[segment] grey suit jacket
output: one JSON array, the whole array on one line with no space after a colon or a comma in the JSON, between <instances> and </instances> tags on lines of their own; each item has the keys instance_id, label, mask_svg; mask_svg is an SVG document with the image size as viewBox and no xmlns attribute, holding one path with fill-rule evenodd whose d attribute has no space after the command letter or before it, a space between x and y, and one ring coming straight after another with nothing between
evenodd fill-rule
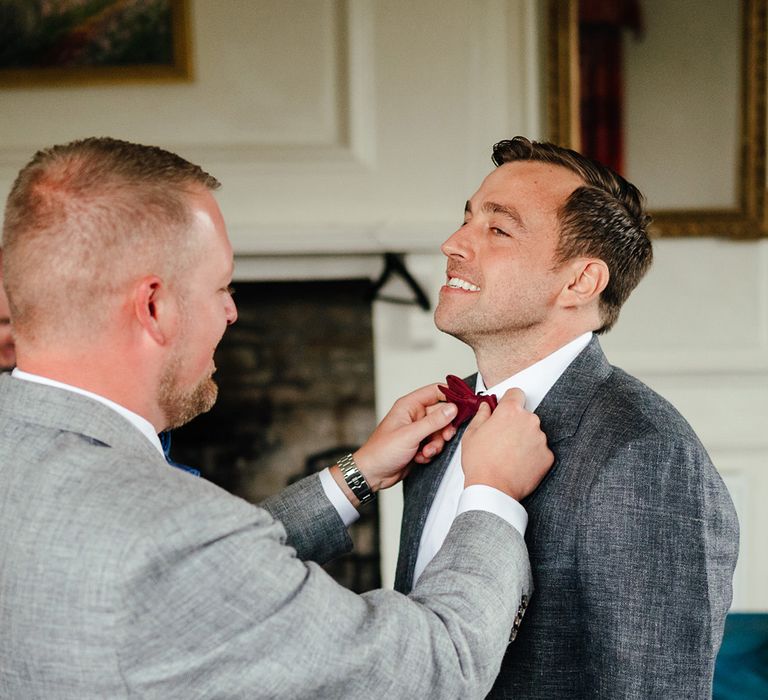
<instances>
[{"instance_id":1,"label":"grey suit jacket","mask_svg":"<svg viewBox=\"0 0 768 700\"><path fill-rule=\"evenodd\" d=\"M0 386L0 695L3 699L208 698L342 698L483 697L499 669L508 633L522 596L530 592L530 573L524 542L511 526L490 513L469 512L456 519L445 547L409 598L388 590L357 596L335 584L316 563L349 547L347 532L315 476L304 480L267 504L270 512L227 494L212 484L170 467L133 425L106 406L78 394L1 375Z\"/></svg>"},{"instance_id":2,"label":"grey suit jacket","mask_svg":"<svg viewBox=\"0 0 768 700\"><path fill-rule=\"evenodd\" d=\"M536 591L515 642L510 645L490 698L666 699L710 698L713 668L732 594L731 584L738 551L738 525L733 505L722 481L692 429L670 404L632 377L609 365L595 337L555 384L536 410L557 462L540 486L524 503L530 516L526 535ZM431 468L414 471L404 484L405 506L395 589L409 591L424 522L453 449L451 445Z\"/></svg>"}]
</instances>

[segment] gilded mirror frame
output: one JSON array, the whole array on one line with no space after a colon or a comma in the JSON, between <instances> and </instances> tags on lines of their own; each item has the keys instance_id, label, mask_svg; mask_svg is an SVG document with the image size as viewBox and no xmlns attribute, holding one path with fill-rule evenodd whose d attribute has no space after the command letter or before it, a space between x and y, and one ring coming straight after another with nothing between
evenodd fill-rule
<instances>
[{"instance_id":1,"label":"gilded mirror frame","mask_svg":"<svg viewBox=\"0 0 768 700\"><path fill-rule=\"evenodd\" d=\"M682 209L653 211L652 233L656 237L695 237L716 236L737 239L753 239L768 236L768 220L766 202L766 43L768 0L741 0L741 100L740 151L738 155L738 206L730 209ZM578 5L578 0L550 0L548 8L547 37L547 105L549 140L570 148L579 149Z\"/></svg>"}]
</instances>

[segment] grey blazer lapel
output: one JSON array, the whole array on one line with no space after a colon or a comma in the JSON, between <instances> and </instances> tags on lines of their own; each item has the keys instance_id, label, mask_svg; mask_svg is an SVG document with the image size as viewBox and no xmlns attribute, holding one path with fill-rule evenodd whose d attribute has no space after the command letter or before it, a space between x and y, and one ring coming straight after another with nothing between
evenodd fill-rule
<instances>
[{"instance_id":1,"label":"grey blazer lapel","mask_svg":"<svg viewBox=\"0 0 768 700\"><path fill-rule=\"evenodd\" d=\"M60 388L16 378L3 374L0 378L0 413L5 408L13 419L50 428L82 435L91 442L114 448L130 450L133 454L144 455L147 460L164 461L162 456L138 429L125 418L107 406L91 398Z\"/></svg>"},{"instance_id":2,"label":"grey blazer lapel","mask_svg":"<svg viewBox=\"0 0 768 700\"><path fill-rule=\"evenodd\" d=\"M540 418L541 428L547 437L548 443L556 457L555 463L534 492L522 501L525 506L533 501L558 468L557 443L576 434L584 413L614 369L609 363L602 350L598 339L595 335L586 347L566 369L541 402L535 412Z\"/></svg>"},{"instance_id":3,"label":"grey blazer lapel","mask_svg":"<svg viewBox=\"0 0 768 700\"><path fill-rule=\"evenodd\" d=\"M602 350L598 340L595 335L591 341L567 368L543 399L535 412L541 420L541 426L551 444L557 442L576 433L584 412L596 393L600 390L600 386L611 374L613 370Z\"/></svg>"},{"instance_id":4,"label":"grey blazer lapel","mask_svg":"<svg viewBox=\"0 0 768 700\"><path fill-rule=\"evenodd\" d=\"M447 444L439 457L429 465L414 465L408 478L404 483L404 510L402 522L410 525L401 531L400 543L394 588L401 593L409 593L413 585L413 576L421 538L426 520L440 484L450 461L456 450L466 426L461 427L454 438Z\"/></svg>"}]
</instances>

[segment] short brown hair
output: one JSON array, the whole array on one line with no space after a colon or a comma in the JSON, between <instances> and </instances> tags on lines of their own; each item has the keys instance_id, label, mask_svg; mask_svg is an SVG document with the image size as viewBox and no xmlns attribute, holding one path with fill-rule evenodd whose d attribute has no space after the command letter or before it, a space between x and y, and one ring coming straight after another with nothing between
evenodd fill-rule
<instances>
[{"instance_id":1,"label":"short brown hair","mask_svg":"<svg viewBox=\"0 0 768 700\"><path fill-rule=\"evenodd\" d=\"M644 198L636 187L607 167L572 150L546 142L536 142L519 136L495 144L492 159L496 166L517 161L539 161L564 167L580 176L585 183L571 194L559 211L561 229L556 261L562 263L579 256L594 256L605 262L609 269L610 279L600 298L601 327L595 331L602 334L616 323L621 307L652 263L652 246L647 231L651 219L644 207Z\"/></svg>"},{"instance_id":2,"label":"short brown hair","mask_svg":"<svg viewBox=\"0 0 768 700\"><path fill-rule=\"evenodd\" d=\"M201 188L218 189L218 181L199 167L161 148L107 138L89 138L40 150L20 172L8 196L3 227L3 261L5 282L17 334L31 337L44 329L47 335L59 328L63 332L81 328L84 318L93 329L103 320L107 299L137 274L157 273L172 279L190 250L184 239L191 217L187 196Z\"/></svg>"}]
</instances>

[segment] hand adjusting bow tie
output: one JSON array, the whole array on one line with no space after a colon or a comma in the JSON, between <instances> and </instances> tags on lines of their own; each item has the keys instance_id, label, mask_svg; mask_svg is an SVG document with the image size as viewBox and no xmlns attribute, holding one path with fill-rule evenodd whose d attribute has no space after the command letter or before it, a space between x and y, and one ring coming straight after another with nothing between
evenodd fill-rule
<instances>
[{"instance_id":1,"label":"hand adjusting bow tie","mask_svg":"<svg viewBox=\"0 0 768 700\"><path fill-rule=\"evenodd\" d=\"M447 386L440 385L440 389L445 396L447 401L456 404L458 408L457 414L451 422L454 428L458 429L462 424L474 417L479 408L481 403L487 403L493 412L499 402L494 394L478 395L461 379L454 375L446 375Z\"/></svg>"}]
</instances>

